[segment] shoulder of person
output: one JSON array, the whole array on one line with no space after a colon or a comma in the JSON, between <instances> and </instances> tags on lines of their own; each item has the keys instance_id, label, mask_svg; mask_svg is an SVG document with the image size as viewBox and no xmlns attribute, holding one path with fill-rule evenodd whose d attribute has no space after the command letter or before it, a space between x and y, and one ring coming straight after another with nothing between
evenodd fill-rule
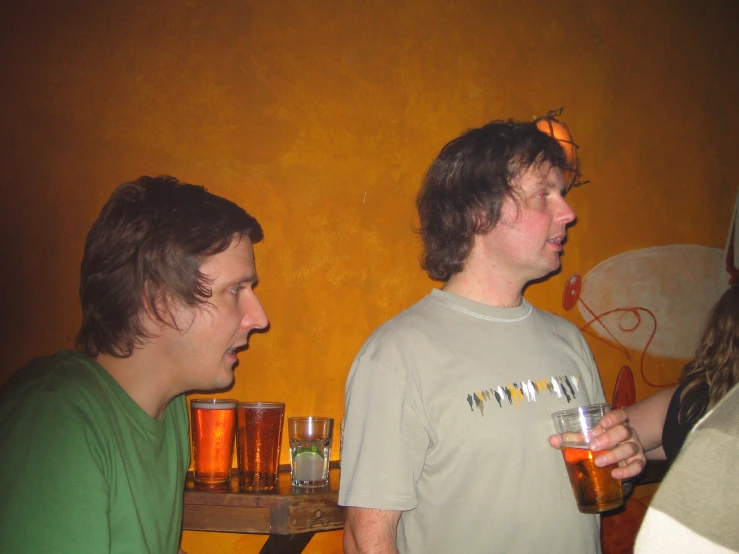
<instances>
[{"instance_id":1,"label":"shoulder of person","mask_svg":"<svg viewBox=\"0 0 739 554\"><path fill-rule=\"evenodd\" d=\"M99 367L90 358L78 353L61 352L49 357L35 359L19 370L13 381L0 397L0 424L5 432L6 447L22 449L43 443L52 451L70 454L69 460L76 463L77 455L72 453L84 450L93 450L98 461L104 457L106 435L117 423L111 414L110 405L106 400L109 396L104 390L105 386L96 372ZM72 450L67 445L77 445Z\"/></svg>"},{"instance_id":2,"label":"shoulder of person","mask_svg":"<svg viewBox=\"0 0 739 554\"><path fill-rule=\"evenodd\" d=\"M33 359L19 370L4 384L0 393L0 403L9 406L14 404L17 408L23 406L40 406L46 403L53 407L59 413L66 408L73 410L79 406L86 411L98 404L101 398L105 398L106 376L101 373L106 371L91 358L81 353L73 351L62 351L52 355Z\"/></svg>"},{"instance_id":3,"label":"shoulder of person","mask_svg":"<svg viewBox=\"0 0 739 554\"><path fill-rule=\"evenodd\" d=\"M543 325L548 334L552 337L557 337L561 340L577 350L583 357L591 357L590 348L580 328L576 325L563 317L547 311L534 307L532 315Z\"/></svg>"},{"instance_id":4,"label":"shoulder of person","mask_svg":"<svg viewBox=\"0 0 739 554\"><path fill-rule=\"evenodd\" d=\"M404 337L409 337L418 333L418 330L424 323L429 321L429 315L426 311L426 296L383 323L373 331L366 341L365 345L373 342L385 342L402 341Z\"/></svg>"},{"instance_id":5,"label":"shoulder of person","mask_svg":"<svg viewBox=\"0 0 739 554\"><path fill-rule=\"evenodd\" d=\"M734 435L739 435L739 385L735 385L720 401L697 422L694 428L695 432L705 429L715 429L720 432L727 433Z\"/></svg>"},{"instance_id":6,"label":"shoulder of person","mask_svg":"<svg viewBox=\"0 0 739 554\"><path fill-rule=\"evenodd\" d=\"M82 388L86 388L97 383L103 369L95 360L84 354L74 351L61 351L52 355L33 359L16 373L18 382L42 390L65 392L74 392Z\"/></svg>"},{"instance_id":7,"label":"shoulder of person","mask_svg":"<svg viewBox=\"0 0 739 554\"><path fill-rule=\"evenodd\" d=\"M567 319L561 316L545 310L536 307L532 305L533 311L532 313L542 321L553 328L561 332L576 335L581 335L580 329L573 323Z\"/></svg>"},{"instance_id":8,"label":"shoulder of person","mask_svg":"<svg viewBox=\"0 0 739 554\"><path fill-rule=\"evenodd\" d=\"M378 327L366 340L356 355L351 370L352 375L360 370L373 372L379 367L387 374L404 373L407 367L403 361L414 357L414 352L427 352L429 343L434 341L429 327L439 326L437 322L424 309L424 298L422 300L407 308Z\"/></svg>"}]
</instances>

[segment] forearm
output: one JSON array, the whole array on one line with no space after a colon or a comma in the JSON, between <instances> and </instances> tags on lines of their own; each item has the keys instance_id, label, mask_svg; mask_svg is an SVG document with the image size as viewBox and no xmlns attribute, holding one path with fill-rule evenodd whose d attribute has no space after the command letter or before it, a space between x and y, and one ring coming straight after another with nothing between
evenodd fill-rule
<instances>
[{"instance_id":1,"label":"forearm","mask_svg":"<svg viewBox=\"0 0 739 554\"><path fill-rule=\"evenodd\" d=\"M345 528L343 542L344 554L397 554L398 552L394 538L377 536L371 537L363 536L365 537L358 536L349 529Z\"/></svg>"},{"instance_id":2,"label":"forearm","mask_svg":"<svg viewBox=\"0 0 739 554\"><path fill-rule=\"evenodd\" d=\"M401 512L395 512L363 508L349 507L347 511L343 540L344 554L398 554L396 545L397 525Z\"/></svg>"},{"instance_id":3,"label":"forearm","mask_svg":"<svg viewBox=\"0 0 739 554\"><path fill-rule=\"evenodd\" d=\"M647 460L656 461L662 461L666 460L666 455L662 446L660 446L651 450L645 451L645 455Z\"/></svg>"},{"instance_id":4,"label":"forearm","mask_svg":"<svg viewBox=\"0 0 739 554\"><path fill-rule=\"evenodd\" d=\"M628 418L628 424L637 434L644 448L647 459L664 460L665 456L662 447L662 435L666 413L671 399L677 387L669 387L658 392L633 405L624 408Z\"/></svg>"}]
</instances>

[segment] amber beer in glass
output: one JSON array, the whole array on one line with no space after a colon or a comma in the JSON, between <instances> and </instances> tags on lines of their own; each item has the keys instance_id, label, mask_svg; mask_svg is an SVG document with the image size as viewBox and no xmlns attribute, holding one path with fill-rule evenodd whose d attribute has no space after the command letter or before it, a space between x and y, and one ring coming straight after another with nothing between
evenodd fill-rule
<instances>
[{"instance_id":1,"label":"amber beer in glass","mask_svg":"<svg viewBox=\"0 0 739 554\"><path fill-rule=\"evenodd\" d=\"M247 402L238 404L236 409L238 426L237 433L237 455L240 474L240 488L244 491L266 491L273 490L277 487L282 433L284 418L285 407L284 403L271 402Z\"/></svg>"},{"instance_id":2,"label":"amber beer in glass","mask_svg":"<svg viewBox=\"0 0 739 554\"><path fill-rule=\"evenodd\" d=\"M236 415L235 410L237 401L233 400L213 399L193 399L190 404L191 410L191 430L193 450L194 474L194 481L197 485L212 486L229 482L231 475Z\"/></svg>"},{"instance_id":3,"label":"amber beer in glass","mask_svg":"<svg viewBox=\"0 0 739 554\"><path fill-rule=\"evenodd\" d=\"M609 404L598 404L553 413L552 417L556 430L562 441L561 449L572 488L579 510L584 513L595 514L611 510L623 505L623 495L621 481L612 477L611 472L618 464L612 464L603 468L595 466L594 459L608 451L590 452L589 447L590 441L602 432L597 426L600 420L610 409Z\"/></svg>"}]
</instances>

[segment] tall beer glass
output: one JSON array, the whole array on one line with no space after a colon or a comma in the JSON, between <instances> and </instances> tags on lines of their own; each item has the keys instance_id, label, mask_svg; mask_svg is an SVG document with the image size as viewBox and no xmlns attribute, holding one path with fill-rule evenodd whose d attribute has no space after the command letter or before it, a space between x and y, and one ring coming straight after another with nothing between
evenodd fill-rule
<instances>
[{"instance_id":1,"label":"tall beer glass","mask_svg":"<svg viewBox=\"0 0 739 554\"><path fill-rule=\"evenodd\" d=\"M610 405L604 403L556 412L552 416L555 428L562 441L561 449L572 488L579 510L584 513L595 514L614 509L623 504L623 495L621 481L612 477L611 472L618 464L613 464L603 467L597 467L594 462L595 457L608 451L590 452L589 443L604 431L597 427L602 417L610 411Z\"/></svg>"},{"instance_id":2,"label":"tall beer glass","mask_svg":"<svg viewBox=\"0 0 739 554\"><path fill-rule=\"evenodd\" d=\"M212 399L201 399L192 399L190 406L191 410L191 431L193 450L194 472L194 481L197 485L206 486L212 486L229 482L231 475L235 429L235 415L236 400Z\"/></svg>"},{"instance_id":3,"label":"tall beer glass","mask_svg":"<svg viewBox=\"0 0 739 554\"><path fill-rule=\"evenodd\" d=\"M240 486L242 491L267 491L275 489L278 483L279 460L285 407L285 403L267 402L246 402L238 404L236 409L238 425L237 438L237 454L240 473Z\"/></svg>"}]
</instances>

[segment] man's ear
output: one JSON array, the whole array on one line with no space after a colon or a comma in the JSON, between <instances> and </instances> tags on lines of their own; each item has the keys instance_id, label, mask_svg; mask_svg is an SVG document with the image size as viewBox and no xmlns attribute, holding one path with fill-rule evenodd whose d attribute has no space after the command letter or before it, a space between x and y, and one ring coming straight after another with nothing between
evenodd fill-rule
<instances>
[{"instance_id":1,"label":"man's ear","mask_svg":"<svg viewBox=\"0 0 739 554\"><path fill-rule=\"evenodd\" d=\"M171 295L155 284L148 282L145 287L144 297L142 304L142 322L149 331L153 331L157 334L159 329L163 326L178 329L178 319L175 312L177 303Z\"/></svg>"},{"instance_id":2,"label":"man's ear","mask_svg":"<svg viewBox=\"0 0 739 554\"><path fill-rule=\"evenodd\" d=\"M476 235L485 234L489 231L491 227L488 223L488 215L481 206L476 206L478 207L474 208L471 214L474 225L474 234Z\"/></svg>"}]
</instances>

